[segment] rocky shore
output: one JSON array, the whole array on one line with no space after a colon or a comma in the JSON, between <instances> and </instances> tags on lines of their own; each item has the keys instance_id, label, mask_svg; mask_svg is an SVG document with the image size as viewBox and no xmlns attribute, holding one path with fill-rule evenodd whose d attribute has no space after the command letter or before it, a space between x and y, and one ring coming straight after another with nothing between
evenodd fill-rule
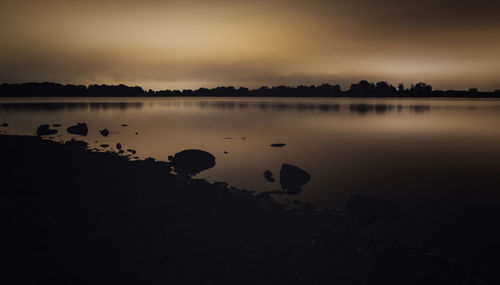
<instances>
[{"instance_id":1,"label":"rocky shore","mask_svg":"<svg viewBox=\"0 0 500 285\"><path fill-rule=\"evenodd\" d=\"M37 137L0 135L0 146L2 170L1 178L6 207L15 221L13 228L15 244L15 269L27 273L16 276L19 284L310 284L474 284L482 282L470 276L457 262L381 236L374 228L342 212L315 209L312 205L296 202L291 206L277 203L268 194L232 188L221 182L213 183L173 174L170 163L151 159L132 161L127 157L108 152L97 152L86 149L85 143L73 142L62 144Z\"/></svg>"}]
</instances>

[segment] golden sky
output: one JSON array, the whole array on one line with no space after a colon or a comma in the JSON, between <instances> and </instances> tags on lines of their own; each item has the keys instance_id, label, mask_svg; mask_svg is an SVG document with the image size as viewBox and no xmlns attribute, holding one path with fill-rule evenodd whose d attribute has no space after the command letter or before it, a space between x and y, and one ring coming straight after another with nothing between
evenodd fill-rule
<instances>
[{"instance_id":1,"label":"golden sky","mask_svg":"<svg viewBox=\"0 0 500 285\"><path fill-rule=\"evenodd\" d=\"M208 0L161 1L157 0L132 1L63 0L24 0L0 1L0 82L50 81L63 83L88 84L98 83L139 85L145 88L164 89L211 87L225 85L255 87L263 86L338 83L345 88L351 83L364 79L372 81L387 81L393 84L423 81L440 89L464 89L475 87L484 90L500 89L500 1L424 0L417 1L403 0L352 0L348 1L332 0L280 0L276 1Z\"/></svg>"}]
</instances>

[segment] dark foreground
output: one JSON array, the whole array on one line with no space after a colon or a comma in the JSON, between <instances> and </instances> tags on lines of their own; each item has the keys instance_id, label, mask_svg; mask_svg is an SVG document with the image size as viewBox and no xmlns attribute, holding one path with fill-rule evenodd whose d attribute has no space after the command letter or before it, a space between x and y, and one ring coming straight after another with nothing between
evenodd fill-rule
<instances>
[{"instance_id":1,"label":"dark foreground","mask_svg":"<svg viewBox=\"0 0 500 285\"><path fill-rule=\"evenodd\" d=\"M5 205L14 217L14 242L11 272L16 272L17 284L323 284L482 284L479 278L474 278L457 262L381 237L373 226L362 225L336 211L317 211L311 206L299 203L292 208L277 204L267 195L229 188L223 182L214 184L173 175L168 163L150 160L132 161L116 154L92 152L76 145L67 146L35 137L9 136L0 135L1 177Z\"/></svg>"}]
</instances>

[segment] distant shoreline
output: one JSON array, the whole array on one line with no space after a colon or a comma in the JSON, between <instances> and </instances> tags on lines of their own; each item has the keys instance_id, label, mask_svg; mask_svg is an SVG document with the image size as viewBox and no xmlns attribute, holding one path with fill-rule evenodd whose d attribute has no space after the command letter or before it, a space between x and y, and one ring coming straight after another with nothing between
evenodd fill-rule
<instances>
[{"instance_id":1,"label":"distant shoreline","mask_svg":"<svg viewBox=\"0 0 500 285\"><path fill-rule=\"evenodd\" d=\"M500 98L500 90L489 92L481 92L474 88L467 90L433 90L431 86L421 82L412 85L408 88L400 84L397 88L385 82L371 83L362 79L359 83L355 83L347 90L341 90L339 85L324 84L316 86L305 86L289 87L285 86L263 87L256 89L250 89L243 87L236 88L232 87L201 88L194 90L189 89L179 90L164 90L154 91L150 89L146 91L138 86L130 87L122 84L118 85L78 85L51 83L47 82L37 83L4 84L0 85L0 97L12 97L16 98L29 97L45 97L49 98L68 97L94 98L107 97L167 98L172 97L188 98L213 97L244 98L269 98L276 97L299 98L480 98L484 99L495 98Z\"/></svg>"}]
</instances>

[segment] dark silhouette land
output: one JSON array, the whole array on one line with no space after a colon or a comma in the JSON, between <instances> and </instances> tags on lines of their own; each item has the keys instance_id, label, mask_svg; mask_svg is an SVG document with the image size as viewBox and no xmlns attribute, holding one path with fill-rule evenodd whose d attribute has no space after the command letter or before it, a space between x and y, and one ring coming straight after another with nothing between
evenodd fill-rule
<instances>
[{"instance_id":1,"label":"dark silhouette land","mask_svg":"<svg viewBox=\"0 0 500 285\"><path fill-rule=\"evenodd\" d=\"M195 151L182 152L174 155L172 163L151 159L131 161L126 157L107 152L90 152L85 142L73 141L61 144L36 137L0 135L0 150L2 169L3 194L15 218L15 226L6 230L17 245L11 260L15 260L14 266L28 273L15 276L18 284L108 284L118 282L122 284L418 284L479 284L479 280L464 270L460 263L436 254L429 255L421 249L385 238L379 234L382 224L375 227L347 213L330 210L317 210L312 205L296 201L288 206L275 202L268 193L259 193L234 188L220 182L213 183L172 174L172 166L185 168L189 161L202 161L203 167L212 166L212 154ZM311 178L306 172L294 166L283 164L281 184L287 188L299 187ZM392 203L373 199L362 199L364 204L377 211L392 211ZM201 166L195 166L187 172L198 171Z\"/></svg>"},{"instance_id":2,"label":"dark silhouette land","mask_svg":"<svg viewBox=\"0 0 500 285\"><path fill-rule=\"evenodd\" d=\"M409 97L413 98L422 97L446 97L469 98L500 98L500 89L493 92L479 92L475 87L466 91L462 90L433 90L431 86L421 82L411 85L408 89L401 83L397 88L385 82L371 83L362 79L359 83L352 84L348 90L341 90L339 85L324 84L317 86L302 86L292 87L282 86L268 87L264 86L253 90L243 87L237 88L233 87L201 88L194 90L187 89L183 90L166 90L154 91L150 89L146 91L142 88L137 86L131 87L122 84L118 85L67 85L46 82L42 83L31 83L11 84L5 83L0 86L0 97Z\"/></svg>"}]
</instances>

